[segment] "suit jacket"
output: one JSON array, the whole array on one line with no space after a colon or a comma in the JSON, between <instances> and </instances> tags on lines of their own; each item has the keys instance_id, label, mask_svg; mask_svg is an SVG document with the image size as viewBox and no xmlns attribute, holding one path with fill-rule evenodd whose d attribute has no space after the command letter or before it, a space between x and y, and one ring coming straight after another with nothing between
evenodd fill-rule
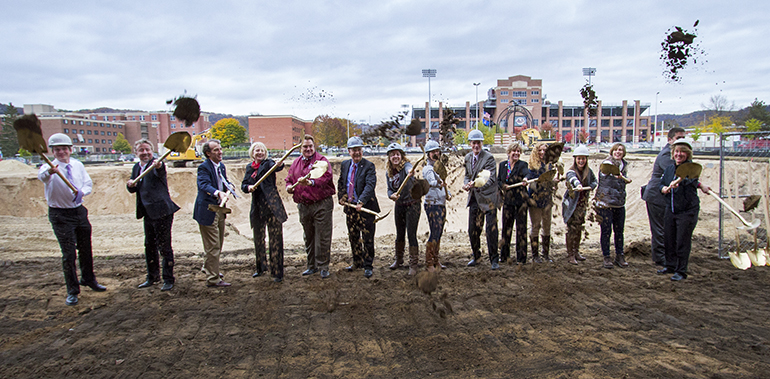
<instances>
[{"instance_id":1,"label":"suit jacket","mask_svg":"<svg viewBox=\"0 0 770 379\"><path fill-rule=\"evenodd\" d=\"M136 216L138 220L145 216L151 219L159 219L175 213L181 208L171 200L169 193L167 182L167 173L165 163L160 168L154 169L144 177L133 187L127 187L128 192L132 193L136 193ZM142 171L142 166L140 162L135 164L132 170L131 179L138 177ZM154 158L148 163L153 164Z\"/></svg>"},{"instance_id":2,"label":"suit jacket","mask_svg":"<svg viewBox=\"0 0 770 379\"><path fill-rule=\"evenodd\" d=\"M467 208L470 204L471 198L474 197L479 207L483 211L489 211L493 209L498 209L501 205L499 193L499 188L497 184L497 173L495 160L492 154L482 149L479 155L475 170L472 169L473 153L470 153L465 156L465 172L464 185L474 180L482 170L488 170L490 173L489 181L483 186L479 188L471 188L466 205Z\"/></svg>"},{"instance_id":3,"label":"suit jacket","mask_svg":"<svg viewBox=\"0 0 770 379\"><path fill-rule=\"evenodd\" d=\"M261 219L263 225L268 218L272 216L281 223L285 222L288 218L280 196L276 187L276 176L275 172L283 170L284 165L272 173L251 193L252 199L250 214L250 224L253 229ZM272 159L267 158L261 162L260 166L256 171L256 175L252 177L255 171L250 163L246 166L245 175L242 182L241 188L244 193L248 193L248 186L255 184L271 168L276 165Z\"/></svg>"},{"instance_id":4,"label":"suit jacket","mask_svg":"<svg viewBox=\"0 0 770 379\"><path fill-rule=\"evenodd\" d=\"M522 182L530 173L528 166L528 163L518 159L509 175L508 170L508 160L504 160L499 164L498 175L498 184L500 187L502 195L501 196L503 204L519 206L525 203L528 198L526 186L522 186L503 191L502 186L505 184L510 185Z\"/></svg>"},{"instance_id":5,"label":"suit jacket","mask_svg":"<svg viewBox=\"0 0 770 379\"><path fill-rule=\"evenodd\" d=\"M219 204L219 199L215 194L218 189L218 183L216 170L214 164L207 158L203 163L198 166L197 173L197 182L198 192L195 203L193 217L200 225L212 225L215 219L216 213L207 209L209 204ZM222 173L226 181L232 185L227 178L226 168ZM223 191L227 190L225 187Z\"/></svg>"},{"instance_id":6,"label":"suit jacket","mask_svg":"<svg viewBox=\"0 0 770 379\"><path fill-rule=\"evenodd\" d=\"M650 202L661 207L665 207L670 202L670 198L668 198L657 190L660 187L661 179L666 168L675 163L671 156L671 144L666 144L661 150L655 160L650 180L649 181L644 192L643 200Z\"/></svg>"},{"instance_id":7,"label":"suit jacket","mask_svg":"<svg viewBox=\"0 0 770 379\"><path fill-rule=\"evenodd\" d=\"M363 204L363 207L379 213L380 209L375 192L377 178L374 163L362 158L358 165L356 173L354 186L356 194L358 197L358 202ZM342 162L341 169L337 189L338 199L348 198L347 189L349 171L352 164L352 158ZM356 211L351 208L346 207L345 212Z\"/></svg>"}]
</instances>

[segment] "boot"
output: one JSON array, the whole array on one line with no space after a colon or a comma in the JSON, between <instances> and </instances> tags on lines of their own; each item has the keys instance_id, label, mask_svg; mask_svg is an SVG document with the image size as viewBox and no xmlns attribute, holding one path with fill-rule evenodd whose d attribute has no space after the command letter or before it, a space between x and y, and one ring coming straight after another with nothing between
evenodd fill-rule
<instances>
[{"instance_id":1,"label":"boot","mask_svg":"<svg viewBox=\"0 0 770 379\"><path fill-rule=\"evenodd\" d=\"M532 258L535 262L536 258L540 258L539 257L539 237L533 237L530 242L532 253ZM524 260L519 263L523 264L526 264L526 254L524 254Z\"/></svg>"},{"instance_id":2,"label":"boot","mask_svg":"<svg viewBox=\"0 0 770 379\"><path fill-rule=\"evenodd\" d=\"M610 256L604 256L603 259L603 268L610 269L614 268L613 267L613 263L612 260Z\"/></svg>"},{"instance_id":3,"label":"boot","mask_svg":"<svg viewBox=\"0 0 770 379\"><path fill-rule=\"evenodd\" d=\"M585 261L586 259L585 257L580 254L579 249L580 244L582 235L582 230L580 230L576 232L577 235L573 245L575 259L579 261Z\"/></svg>"},{"instance_id":4,"label":"boot","mask_svg":"<svg viewBox=\"0 0 770 379\"><path fill-rule=\"evenodd\" d=\"M619 267L624 268L628 266L628 264L625 260L624 258L624 254L620 253L622 254L616 254L615 258L614 263L618 265Z\"/></svg>"},{"instance_id":5,"label":"boot","mask_svg":"<svg viewBox=\"0 0 770 379\"><path fill-rule=\"evenodd\" d=\"M396 242L395 249L395 257L396 257L395 261L391 264L389 268L392 270L394 270L402 266L403 264L404 253L405 245L405 241L401 241L403 242Z\"/></svg>"},{"instance_id":6,"label":"boot","mask_svg":"<svg viewBox=\"0 0 770 379\"><path fill-rule=\"evenodd\" d=\"M430 242L430 241L426 243L425 259L427 272L434 272L436 268L436 244L435 242Z\"/></svg>"},{"instance_id":7,"label":"boot","mask_svg":"<svg viewBox=\"0 0 770 379\"><path fill-rule=\"evenodd\" d=\"M440 245L440 240L436 242L435 258L435 262L436 268L439 268L443 270L447 268L444 264L441 263L439 259Z\"/></svg>"},{"instance_id":8,"label":"boot","mask_svg":"<svg viewBox=\"0 0 770 379\"><path fill-rule=\"evenodd\" d=\"M413 276L417 274L417 271L419 259L419 246L409 246L409 261L410 267L408 275Z\"/></svg>"},{"instance_id":9,"label":"boot","mask_svg":"<svg viewBox=\"0 0 770 379\"><path fill-rule=\"evenodd\" d=\"M536 238L531 242L532 252L532 257L533 263L543 263L543 261L540 256L538 243L538 239ZM545 242L545 237L543 237L543 242Z\"/></svg>"},{"instance_id":10,"label":"boot","mask_svg":"<svg viewBox=\"0 0 770 379\"><path fill-rule=\"evenodd\" d=\"M574 251L573 244L570 240L571 239L570 237L572 236L568 236L565 240L567 250L568 258L568 263L575 265L579 264L576 260Z\"/></svg>"},{"instance_id":11,"label":"boot","mask_svg":"<svg viewBox=\"0 0 770 379\"><path fill-rule=\"evenodd\" d=\"M543 236L542 239L542 245L543 251L542 253L543 257L543 261L550 263L553 263L553 260L549 257L550 251L550 236Z\"/></svg>"}]
</instances>

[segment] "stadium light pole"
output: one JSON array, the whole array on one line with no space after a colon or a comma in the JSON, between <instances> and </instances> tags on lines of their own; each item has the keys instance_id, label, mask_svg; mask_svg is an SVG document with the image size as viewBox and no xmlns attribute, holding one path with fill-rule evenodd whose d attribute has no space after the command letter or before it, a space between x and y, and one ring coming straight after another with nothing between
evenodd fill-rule
<instances>
[{"instance_id":1,"label":"stadium light pole","mask_svg":"<svg viewBox=\"0 0 770 379\"><path fill-rule=\"evenodd\" d=\"M582 69L583 76L588 76L589 83L589 87L592 86L591 81L592 76L596 76L596 68L588 67ZM586 109L586 118L584 127L589 136L586 140L586 145L590 140L590 112ZM597 148L597 153L599 150L599 145L598 141L601 140L601 132L598 123L598 115L597 117L597 128L596 126L597 138L596 136L597 142L596 146ZM612 139L612 136L609 137Z\"/></svg>"},{"instance_id":2,"label":"stadium light pole","mask_svg":"<svg viewBox=\"0 0 770 379\"><path fill-rule=\"evenodd\" d=\"M653 146L655 146L657 137L657 132L658 122L657 118L658 114L658 96L660 92L656 92L655 103L655 112L654 121L655 123L653 131Z\"/></svg>"},{"instance_id":3,"label":"stadium light pole","mask_svg":"<svg viewBox=\"0 0 770 379\"><path fill-rule=\"evenodd\" d=\"M427 132L425 141L427 142L431 136L430 112L431 106L431 95L430 78L435 77L437 70L433 69L422 69L422 76L428 78L429 90L429 97L428 106L426 112L426 124Z\"/></svg>"},{"instance_id":4,"label":"stadium light pole","mask_svg":"<svg viewBox=\"0 0 770 379\"><path fill-rule=\"evenodd\" d=\"M479 122L479 118L478 99L478 86L482 83L478 82L480 83L473 83L474 87L475 85L476 93L476 104L475 102L476 110L476 129L477 127Z\"/></svg>"}]
</instances>

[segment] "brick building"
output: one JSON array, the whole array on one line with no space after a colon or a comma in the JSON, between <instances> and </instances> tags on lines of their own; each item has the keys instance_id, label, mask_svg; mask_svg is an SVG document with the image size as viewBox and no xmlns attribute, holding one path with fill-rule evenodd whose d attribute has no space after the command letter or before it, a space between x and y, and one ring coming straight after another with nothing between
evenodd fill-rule
<instances>
[{"instance_id":1,"label":"brick building","mask_svg":"<svg viewBox=\"0 0 770 379\"><path fill-rule=\"evenodd\" d=\"M477 115L482 118L485 113L490 114L490 120L499 126L499 133L512 136L515 128L531 127L541 129L546 122L551 126L554 134L562 140L576 141L576 137L582 132L588 133L589 142L632 142L649 141L651 134L652 124L649 116L640 116L649 108L650 104L643 104L638 100L631 102L624 100L619 104L608 104L598 101L597 116L589 118L582 105L565 105L561 100L556 103L552 103L546 100L543 93L542 80L520 75L499 79L496 86L488 90L487 99L473 105L466 101L465 107L451 107L461 121L458 127L469 131L478 120ZM433 139L438 139L438 126L443 116L443 104L439 102L439 108L431 108L431 134ZM423 143L425 136L425 115L426 103L424 108L412 108L412 117L420 120L423 124L423 134L412 138L412 143Z\"/></svg>"},{"instance_id":2,"label":"brick building","mask_svg":"<svg viewBox=\"0 0 770 379\"><path fill-rule=\"evenodd\" d=\"M119 133L123 134L130 144L142 138L150 140L158 150L168 136L175 131L186 130L192 134L196 134L206 130L210 127L208 120L208 114L202 114L198 121L188 128L168 112L136 112L114 113L92 113L58 112L51 105L37 104L24 104L24 114L35 113L41 121L41 126L45 140L54 133L64 133L72 137L74 150L100 154L110 153L112 144Z\"/></svg>"},{"instance_id":3,"label":"brick building","mask_svg":"<svg viewBox=\"0 0 770 379\"><path fill-rule=\"evenodd\" d=\"M300 119L294 116L286 115L277 115L275 116L249 116L248 121L248 129L250 142L261 142L265 144L268 149L289 149L294 145L302 142L302 137L306 134L312 134L312 128L313 122Z\"/></svg>"}]
</instances>

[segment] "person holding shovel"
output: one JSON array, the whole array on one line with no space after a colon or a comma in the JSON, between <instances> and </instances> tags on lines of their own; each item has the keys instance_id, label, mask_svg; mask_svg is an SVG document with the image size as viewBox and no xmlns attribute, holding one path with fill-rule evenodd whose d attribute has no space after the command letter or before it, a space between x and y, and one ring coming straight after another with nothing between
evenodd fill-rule
<instances>
[{"instance_id":1,"label":"person holding shovel","mask_svg":"<svg viewBox=\"0 0 770 379\"><path fill-rule=\"evenodd\" d=\"M311 275L319 271L321 278L328 278L330 274L328 270L329 265L332 234L333 209L334 205L332 197L335 193L332 174L332 168L327 159L315 151L314 137L306 134L303 139L301 150L302 156L294 160L285 179L287 192L293 195L293 199L298 208L300 222L303 226L305 246L307 257L307 269L301 274L304 276ZM309 179L308 175L317 161L327 162L327 170L322 176L316 179Z\"/></svg>"},{"instance_id":2,"label":"person holding shovel","mask_svg":"<svg viewBox=\"0 0 770 379\"><path fill-rule=\"evenodd\" d=\"M355 136L348 138L347 145L348 151L351 158L342 162L337 188L338 202L343 205L348 230L348 234L352 255L352 264L346 268L346 271L353 271L363 268L365 277L369 279L373 274L374 245L375 227L375 215L368 213L362 212L363 207L375 212L380 212L379 206L375 192L377 178L375 164L363 158L363 142L360 137ZM353 207L345 206L345 204L355 205Z\"/></svg>"},{"instance_id":3,"label":"person holding shovel","mask_svg":"<svg viewBox=\"0 0 770 379\"><path fill-rule=\"evenodd\" d=\"M622 268L629 266L624 257L624 228L626 213L625 205L628 164L624 159L626 152L625 144L617 143L612 146L608 157L602 162L603 168L599 174L597 191L595 196L596 204L596 212L600 219L600 244L603 256L603 268L613 269L613 263ZM614 263L610 256L610 235L614 232L615 256ZM617 167L618 175L603 172L605 164Z\"/></svg>"},{"instance_id":4,"label":"person holding shovel","mask_svg":"<svg viewBox=\"0 0 770 379\"><path fill-rule=\"evenodd\" d=\"M508 160L502 161L498 169L498 181L502 194L503 201L502 218L502 240L500 252L500 262L506 262L510 256L512 234L515 222L516 228L516 263L526 264L527 250L527 203L528 195L525 187L530 171L527 163L519 159L522 153L522 146L516 142L512 142L507 149ZM534 251L533 258L538 263L539 257ZM519 183L523 185L511 188L505 187ZM546 251L544 255L546 260L550 260Z\"/></svg>"},{"instance_id":5,"label":"person holding shovel","mask_svg":"<svg viewBox=\"0 0 770 379\"><path fill-rule=\"evenodd\" d=\"M553 200L553 195L555 188L555 181L540 182L534 181L539 177L548 171L556 169L556 164L547 162L545 156L548 145L541 142L535 144L529 160L529 174L528 178L530 182L528 192L529 197L528 206L531 226L530 239L533 261L537 263L543 262L540 256L540 246L539 242L542 236L542 254L546 261L551 262L550 254L551 228Z\"/></svg>"},{"instance_id":6,"label":"person holding shovel","mask_svg":"<svg viewBox=\"0 0 770 379\"><path fill-rule=\"evenodd\" d=\"M585 221L585 217L588 206L589 192L597 187L597 179L594 173L588 166L587 162L589 154L589 150L584 144L576 148L573 154L574 163L565 174L567 189L563 197L562 204L562 208L563 220L567 226L566 239L566 243L568 258L568 263L577 265L579 261L587 260L579 252L579 247Z\"/></svg>"},{"instance_id":7,"label":"person holding shovel","mask_svg":"<svg viewBox=\"0 0 770 379\"><path fill-rule=\"evenodd\" d=\"M175 212L181 208L171 200L168 187L166 166L162 161L154 159L152 144L148 139L141 139L134 144L134 151L140 161L135 164L132 170L131 178L127 183L127 192L136 194L136 219L144 219L143 223L145 235L145 255L147 267L146 281L139 285L138 288L147 288L157 283L161 280L159 258L159 250L162 257L162 273L163 285L160 291L168 291L173 288L175 280L173 272L174 261L171 237L171 231ZM138 181L134 181L142 172L149 169L153 169L148 174Z\"/></svg>"},{"instance_id":8,"label":"person holding shovel","mask_svg":"<svg viewBox=\"0 0 770 379\"><path fill-rule=\"evenodd\" d=\"M680 281L687 278L687 270L691 249L692 235L698 220L699 208L699 198L697 194L698 187L705 193L709 193L710 188L696 179L686 179L676 182L676 169L681 165L692 161L692 147L689 142L681 139L672 143L671 150L671 157L675 163L666 168L661 179L660 184L656 190L663 194L668 201L664 215L665 267L657 271L658 274L672 274L671 281Z\"/></svg>"},{"instance_id":9,"label":"person holding shovel","mask_svg":"<svg viewBox=\"0 0 770 379\"><path fill-rule=\"evenodd\" d=\"M446 201L452 197L447 188L447 185L441 178L434 168L441 155L440 147L438 142L431 140L426 143L425 148L427 155L427 162L422 171L422 176L428 183L430 188L425 196L424 207L428 219L430 232L426 247L425 259L428 272L433 272L437 269L444 268L439 261L440 242L446 220Z\"/></svg>"},{"instance_id":10,"label":"person holding shovel","mask_svg":"<svg viewBox=\"0 0 770 379\"><path fill-rule=\"evenodd\" d=\"M421 210L420 200L412 197L411 192L415 183L413 165L406 156L404 148L399 143L391 143L387 149L388 160L386 165L387 193L389 198L395 202L394 213L396 230L395 251L395 262L390 266L391 270L400 267L403 263L404 252L407 238L409 247L409 275L416 275L419 258L419 246L417 238L417 231ZM406 182L401 193L397 194L398 189Z\"/></svg>"},{"instance_id":11,"label":"person holding shovel","mask_svg":"<svg viewBox=\"0 0 770 379\"><path fill-rule=\"evenodd\" d=\"M256 271L251 277L263 276L267 268L265 245L265 227L268 231L270 260L269 271L275 282L281 282L283 278L284 265L283 224L288 218L282 201L276 187L276 176L275 172L283 170L285 164L281 161L269 176L256 187L255 184L277 164L268 157L267 147L261 142L255 142L250 146L249 155L254 161L247 165L241 187L242 191L246 193L251 193L252 199L250 213L250 225L253 232L256 260Z\"/></svg>"},{"instance_id":12,"label":"person holding shovel","mask_svg":"<svg viewBox=\"0 0 770 379\"><path fill-rule=\"evenodd\" d=\"M198 222L205 253L205 258L202 270L206 276L206 286L211 287L227 287L231 284L222 280L219 262L225 234L225 213L209 209L209 205L217 206L226 201L234 188L227 178L226 169L222 161L223 152L219 140L211 139L203 144L202 151L206 159L197 169L197 183L198 191L195 203L193 218Z\"/></svg>"},{"instance_id":13,"label":"person holding shovel","mask_svg":"<svg viewBox=\"0 0 770 379\"><path fill-rule=\"evenodd\" d=\"M93 269L93 259L91 239L92 228L88 218L88 211L83 205L83 197L92 193L92 181L81 162L71 157L72 151L72 141L68 135L60 133L55 133L49 137L48 144L54 155L53 167L44 163L40 168L37 178L45 184L45 196L49 209L49 219L62 251L62 264L67 290L66 305L77 305L80 291L80 285L85 285L98 292L107 290L97 282ZM62 173L78 192L74 193L57 174ZM81 273L81 281L77 276L76 258L78 259Z\"/></svg>"},{"instance_id":14,"label":"person holding shovel","mask_svg":"<svg viewBox=\"0 0 770 379\"><path fill-rule=\"evenodd\" d=\"M473 129L468 135L472 151L465 156L465 173L463 190L468 192L467 208L469 208L468 231L473 257L467 266L471 267L476 266L481 257L480 242L481 231L486 221L486 231L487 247L492 270L499 269L497 210L500 206L499 188L496 182L496 163L493 155L482 148L484 137L483 133L477 129ZM482 174L485 170L489 176L485 183Z\"/></svg>"}]
</instances>

